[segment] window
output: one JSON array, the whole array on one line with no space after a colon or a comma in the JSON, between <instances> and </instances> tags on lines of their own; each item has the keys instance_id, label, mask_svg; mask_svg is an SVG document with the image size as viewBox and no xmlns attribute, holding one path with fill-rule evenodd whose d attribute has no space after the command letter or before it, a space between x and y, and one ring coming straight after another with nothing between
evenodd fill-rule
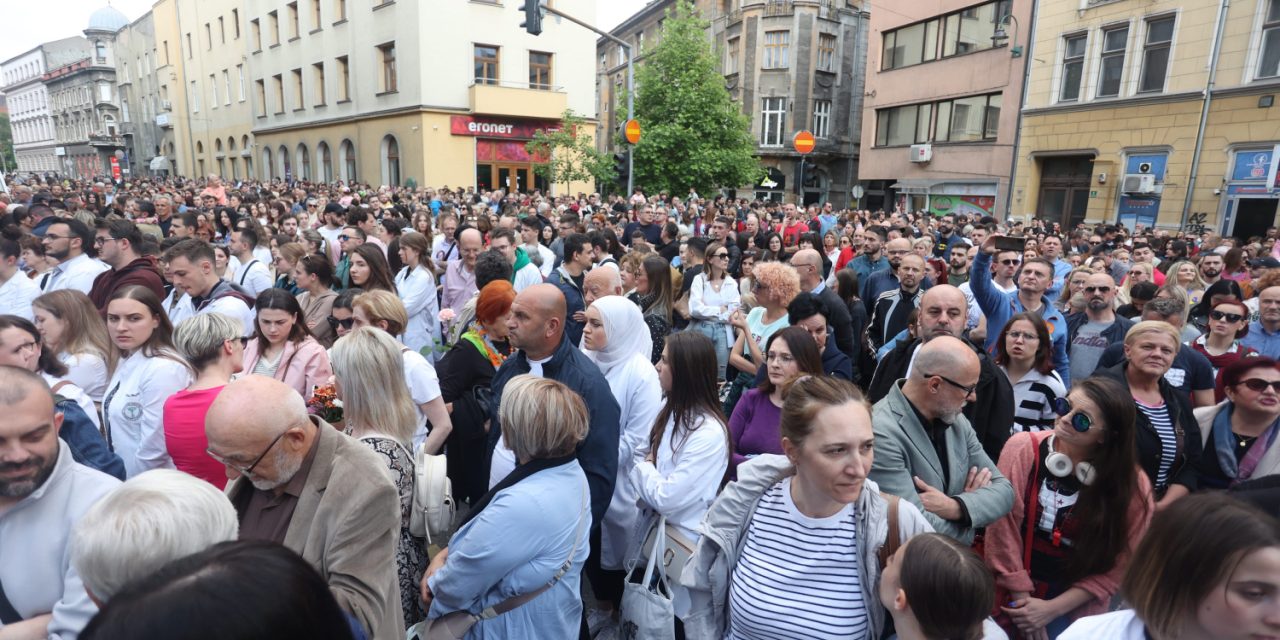
<instances>
[{"instance_id":1,"label":"window","mask_svg":"<svg viewBox=\"0 0 1280 640\"><path fill-rule=\"evenodd\" d=\"M324 67L322 61L312 64L314 93L314 104L317 106L322 106L326 104L326 91L324 71Z\"/></svg>"},{"instance_id":2,"label":"window","mask_svg":"<svg viewBox=\"0 0 1280 640\"><path fill-rule=\"evenodd\" d=\"M246 99L245 90L245 80L243 64L241 64L236 66L239 91L238 92L238 101L242 102Z\"/></svg>"},{"instance_id":3,"label":"window","mask_svg":"<svg viewBox=\"0 0 1280 640\"><path fill-rule=\"evenodd\" d=\"M813 135L817 138L825 138L829 136L830 132L830 124L831 100L816 100L814 103L812 130Z\"/></svg>"},{"instance_id":4,"label":"window","mask_svg":"<svg viewBox=\"0 0 1280 640\"><path fill-rule=\"evenodd\" d=\"M262 49L261 28L260 21L254 18L251 22L251 35L253 42L254 51L259 51Z\"/></svg>"},{"instance_id":5,"label":"window","mask_svg":"<svg viewBox=\"0 0 1280 640\"><path fill-rule=\"evenodd\" d=\"M1084 59L1087 41L1087 34L1079 34L1066 37L1063 42L1065 48L1063 61L1062 78L1059 101L1074 101L1079 99L1084 65Z\"/></svg>"},{"instance_id":6,"label":"window","mask_svg":"<svg viewBox=\"0 0 1280 640\"><path fill-rule=\"evenodd\" d=\"M192 40L190 32L185 34L186 38L186 46L188 54L188 58L192 59L193 55Z\"/></svg>"},{"instance_id":7,"label":"window","mask_svg":"<svg viewBox=\"0 0 1280 640\"><path fill-rule=\"evenodd\" d=\"M1102 53L1100 63L1099 83L1097 97L1113 97L1119 95L1123 73L1128 35L1128 27L1124 26L1103 31Z\"/></svg>"},{"instance_id":8,"label":"window","mask_svg":"<svg viewBox=\"0 0 1280 640\"><path fill-rule=\"evenodd\" d=\"M1139 92L1160 92L1164 90L1168 70L1175 20L1172 16L1148 21L1140 81Z\"/></svg>"},{"instance_id":9,"label":"window","mask_svg":"<svg viewBox=\"0 0 1280 640\"><path fill-rule=\"evenodd\" d=\"M820 34L818 38L818 50L817 69L821 71L835 72L835 54L837 43L837 39L835 35L829 34Z\"/></svg>"},{"instance_id":10,"label":"window","mask_svg":"<svg viewBox=\"0 0 1280 640\"><path fill-rule=\"evenodd\" d=\"M944 16L942 58L994 47L992 38L999 23L1011 12L1011 0L998 0Z\"/></svg>"},{"instance_id":11,"label":"window","mask_svg":"<svg viewBox=\"0 0 1280 640\"><path fill-rule=\"evenodd\" d=\"M278 75L273 76L273 92L275 103L278 109L275 113L280 114L284 113L285 106L284 103L284 85L282 75L276 74Z\"/></svg>"},{"instance_id":12,"label":"window","mask_svg":"<svg viewBox=\"0 0 1280 640\"><path fill-rule=\"evenodd\" d=\"M218 96L218 91L216 74L209 74L209 82L211 93L210 109L216 109L219 103Z\"/></svg>"},{"instance_id":13,"label":"window","mask_svg":"<svg viewBox=\"0 0 1280 640\"><path fill-rule=\"evenodd\" d=\"M1271 77L1280 76L1280 0L1270 0L1262 32L1262 47L1257 77Z\"/></svg>"},{"instance_id":14,"label":"window","mask_svg":"<svg viewBox=\"0 0 1280 640\"><path fill-rule=\"evenodd\" d=\"M268 26L271 38L270 46L276 46L280 44L279 20L277 11L273 11L268 13Z\"/></svg>"},{"instance_id":15,"label":"window","mask_svg":"<svg viewBox=\"0 0 1280 640\"><path fill-rule=\"evenodd\" d=\"M790 36L790 31L771 31L765 33L765 41L763 59L763 69L784 69L788 67Z\"/></svg>"},{"instance_id":16,"label":"window","mask_svg":"<svg viewBox=\"0 0 1280 640\"><path fill-rule=\"evenodd\" d=\"M739 69L738 64L740 53L740 38L736 37L728 40L724 72L727 75L737 73Z\"/></svg>"},{"instance_id":17,"label":"window","mask_svg":"<svg viewBox=\"0 0 1280 640\"><path fill-rule=\"evenodd\" d=\"M207 51L212 49L212 35L211 26L209 22L204 25L205 31L206 49Z\"/></svg>"},{"instance_id":18,"label":"window","mask_svg":"<svg viewBox=\"0 0 1280 640\"><path fill-rule=\"evenodd\" d=\"M165 55L165 64L167 67L170 63L169 43L166 39L163 43L163 47Z\"/></svg>"},{"instance_id":19,"label":"window","mask_svg":"<svg viewBox=\"0 0 1280 640\"><path fill-rule=\"evenodd\" d=\"M475 83L496 85L499 81L498 65L499 61L499 48L495 46L483 45L474 45Z\"/></svg>"},{"instance_id":20,"label":"window","mask_svg":"<svg viewBox=\"0 0 1280 640\"><path fill-rule=\"evenodd\" d=\"M95 55L97 62L102 63L106 62L107 52L107 48L104 42L99 41L95 43Z\"/></svg>"},{"instance_id":21,"label":"window","mask_svg":"<svg viewBox=\"0 0 1280 640\"><path fill-rule=\"evenodd\" d=\"M221 71L224 88L225 105L230 107L232 96L231 83L229 70L225 70Z\"/></svg>"},{"instance_id":22,"label":"window","mask_svg":"<svg viewBox=\"0 0 1280 640\"><path fill-rule=\"evenodd\" d=\"M927 142L932 108L932 104L919 104L877 110L877 123L876 146L893 146Z\"/></svg>"},{"instance_id":23,"label":"window","mask_svg":"<svg viewBox=\"0 0 1280 640\"><path fill-rule=\"evenodd\" d=\"M199 112L200 96L200 90L197 81L193 80L189 82L189 101L191 105L191 112Z\"/></svg>"},{"instance_id":24,"label":"window","mask_svg":"<svg viewBox=\"0 0 1280 640\"><path fill-rule=\"evenodd\" d=\"M334 0L334 12L335 22L341 22L347 20L346 7L346 0Z\"/></svg>"},{"instance_id":25,"label":"window","mask_svg":"<svg viewBox=\"0 0 1280 640\"><path fill-rule=\"evenodd\" d=\"M1001 94L972 96L936 103L937 115L936 134L934 139L940 142L970 142L995 140L998 130Z\"/></svg>"},{"instance_id":26,"label":"window","mask_svg":"<svg viewBox=\"0 0 1280 640\"><path fill-rule=\"evenodd\" d=\"M289 32L291 40L299 37L300 33L299 15L297 2L293 2L286 5L289 24Z\"/></svg>"},{"instance_id":27,"label":"window","mask_svg":"<svg viewBox=\"0 0 1280 640\"><path fill-rule=\"evenodd\" d=\"M762 99L761 119L762 123L761 132L761 146L781 146L783 142L783 132L785 127L786 107L786 97L770 97Z\"/></svg>"},{"instance_id":28,"label":"window","mask_svg":"<svg viewBox=\"0 0 1280 640\"><path fill-rule=\"evenodd\" d=\"M883 39L882 69L886 70L909 66L936 59L939 25L939 18L884 33Z\"/></svg>"},{"instance_id":29,"label":"window","mask_svg":"<svg viewBox=\"0 0 1280 640\"><path fill-rule=\"evenodd\" d=\"M99 102L110 102L112 99L112 85L107 83L101 83L98 85L99 89Z\"/></svg>"},{"instance_id":30,"label":"window","mask_svg":"<svg viewBox=\"0 0 1280 640\"><path fill-rule=\"evenodd\" d=\"M224 17L218 17L218 22L220 37L220 43L225 45L226 41L226 37L225 22Z\"/></svg>"},{"instance_id":31,"label":"window","mask_svg":"<svg viewBox=\"0 0 1280 640\"><path fill-rule=\"evenodd\" d=\"M531 51L529 54L529 84L530 88L547 90L551 89L551 66L552 54L548 53Z\"/></svg>"},{"instance_id":32,"label":"window","mask_svg":"<svg viewBox=\"0 0 1280 640\"><path fill-rule=\"evenodd\" d=\"M238 9L232 9L231 14L231 19L233 30L233 39L240 39L240 29L239 20Z\"/></svg>"},{"instance_id":33,"label":"window","mask_svg":"<svg viewBox=\"0 0 1280 640\"><path fill-rule=\"evenodd\" d=\"M265 84L264 80L255 80L256 102L259 108L259 116L261 117L266 115L270 111L267 107L266 99Z\"/></svg>"},{"instance_id":34,"label":"window","mask_svg":"<svg viewBox=\"0 0 1280 640\"><path fill-rule=\"evenodd\" d=\"M397 91L396 65L396 55L394 42L378 46L381 72L381 92L393 92Z\"/></svg>"},{"instance_id":35,"label":"window","mask_svg":"<svg viewBox=\"0 0 1280 640\"><path fill-rule=\"evenodd\" d=\"M381 146L383 155L382 170L382 183L391 185L399 186L401 182L400 163L400 156L398 142L395 137L388 135L383 138Z\"/></svg>"},{"instance_id":36,"label":"window","mask_svg":"<svg viewBox=\"0 0 1280 640\"><path fill-rule=\"evenodd\" d=\"M292 70L292 89L294 94L293 107L294 110L299 110L304 108L304 93L302 68Z\"/></svg>"},{"instance_id":37,"label":"window","mask_svg":"<svg viewBox=\"0 0 1280 640\"><path fill-rule=\"evenodd\" d=\"M348 101L350 98L349 87L349 70L348 59L345 55L335 59L337 67L338 87L338 102Z\"/></svg>"}]
</instances>

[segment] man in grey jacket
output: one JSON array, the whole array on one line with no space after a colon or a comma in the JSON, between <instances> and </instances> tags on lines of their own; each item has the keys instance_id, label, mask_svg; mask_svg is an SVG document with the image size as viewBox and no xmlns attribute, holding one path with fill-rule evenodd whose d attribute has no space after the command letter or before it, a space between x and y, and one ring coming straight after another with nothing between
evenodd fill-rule
<instances>
[{"instance_id":1,"label":"man in grey jacket","mask_svg":"<svg viewBox=\"0 0 1280 640\"><path fill-rule=\"evenodd\" d=\"M873 406L872 423L876 441L876 453L869 477L886 493L897 495L921 508L934 529L967 544L973 540L975 530L997 520L1012 508L1013 489L984 451L978 437L961 410L974 395L980 376L980 362L973 350L954 337L942 335L919 347L909 378L893 385L886 396Z\"/></svg>"}]
</instances>

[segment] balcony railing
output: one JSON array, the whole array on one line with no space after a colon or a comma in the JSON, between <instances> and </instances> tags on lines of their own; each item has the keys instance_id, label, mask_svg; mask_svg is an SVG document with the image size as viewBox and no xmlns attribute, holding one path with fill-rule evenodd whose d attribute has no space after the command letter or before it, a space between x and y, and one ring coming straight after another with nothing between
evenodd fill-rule
<instances>
[{"instance_id":1,"label":"balcony railing","mask_svg":"<svg viewBox=\"0 0 1280 640\"><path fill-rule=\"evenodd\" d=\"M794 14L794 4L789 0L769 0L764 6L763 14L767 17L782 16L789 16Z\"/></svg>"}]
</instances>

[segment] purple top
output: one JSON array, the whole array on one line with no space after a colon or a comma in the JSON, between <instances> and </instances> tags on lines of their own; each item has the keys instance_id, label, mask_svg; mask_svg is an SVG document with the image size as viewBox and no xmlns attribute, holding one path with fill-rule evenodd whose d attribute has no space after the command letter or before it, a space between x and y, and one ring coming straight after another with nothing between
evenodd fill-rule
<instances>
[{"instance_id":1,"label":"purple top","mask_svg":"<svg viewBox=\"0 0 1280 640\"><path fill-rule=\"evenodd\" d=\"M779 431L781 408L775 405L766 394L757 389L750 389L742 395L734 410L729 422L729 426L732 449L731 470L736 475L736 467L750 455L765 453L782 454L781 436Z\"/></svg>"}]
</instances>

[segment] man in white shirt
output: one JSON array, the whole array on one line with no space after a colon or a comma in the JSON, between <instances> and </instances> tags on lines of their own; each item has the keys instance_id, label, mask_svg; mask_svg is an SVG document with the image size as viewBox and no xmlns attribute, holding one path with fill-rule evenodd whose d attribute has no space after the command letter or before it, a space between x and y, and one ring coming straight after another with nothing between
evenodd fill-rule
<instances>
[{"instance_id":1,"label":"man in white shirt","mask_svg":"<svg viewBox=\"0 0 1280 640\"><path fill-rule=\"evenodd\" d=\"M91 290L95 279L101 273L110 268L86 254L84 249L93 243L94 231L78 220L71 218L57 220L49 225L44 234L43 243L47 255L58 260L60 264L52 270L43 287L43 292L65 289L75 289L87 295Z\"/></svg>"},{"instance_id":2,"label":"man in white shirt","mask_svg":"<svg viewBox=\"0 0 1280 640\"><path fill-rule=\"evenodd\" d=\"M547 247L541 244L539 240L543 226L542 220L533 214L523 219L520 226L521 246L530 258L538 267L543 277L548 277L553 269L556 257L554 253Z\"/></svg>"},{"instance_id":3,"label":"man in white shirt","mask_svg":"<svg viewBox=\"0 0 1280 640\"><path fill-rule=\"evenodd\" d=\"M340 204L331 202L325 205L321 218L324 223L317 230L327 241L331 261L336 264L341 254L340 242L338 238L345 223L345 208Z\"/></svg>"},{"instance_id":4,"label":"man in white shirt","mask_svg":"<svg viewBox=\"0 0 1280 640\"><path fill-rule=\"evenodd\" d=\"M38 285L18 268L17 264L21 253L21 247L14 237L0 237L0 314L16 315L28 320L33 320L32 301L41 294Z\"/></svg>"},{"instance_id":5,"label":"man in white shirt","mask_svg":"<svg viewBox=\"0 0 1280 640\"><path fill-rule=\"evenodd\" d=\"M494 229L491 233L490 248L499 251L514 267L513 289L518 293L531 286L543 282L543 277L539 269L515 243L515 233L507 229Z\"/></svg>"},{"instance_id":6,"label":"man in white shirt","mask_svg":"<svg viewBox=\"0 0 1280 640\"><path fill-rule=\"evenodd\" d=\"M436 268L437 277L443 275L448 263L461 257L459 250L454 237L458 224L458 216L451 210L442 210L437 219L437 228L439 233L434 239L432 251L432 258Z\"/></svg>"},{"instance_id":7,"label":"man in white shirt","mask_svg":"<svg viewBox=\"0 0 1280 640\"><path fill-rule=\"evenodd\" d=\"M161 260L168 264L173 286L188 294L170 313L171 323L177 325L187 317L201 313L218 312L241 320L246 336L253 336L255 329L255 316L251 306L254 299L237 286L218 277L213 266L215 257L212 245L199 239L188 239L180 242L165 252Z\"/></svg>"},{"instance_id":8,"label":"man in white shirt","mask_svg":"<svg viewBox=\"0 0 1280 640\"><path fill-rule=\"evenodd\" d=\"M255 297L263 291L272 287L274 282L267 265L254 257L253 250L259 240L257 233L250 227L232 232L232 240L228 247L238 262L232 280L236 284L243 288L248 295Z\"/></svg>"}]
</instances>

